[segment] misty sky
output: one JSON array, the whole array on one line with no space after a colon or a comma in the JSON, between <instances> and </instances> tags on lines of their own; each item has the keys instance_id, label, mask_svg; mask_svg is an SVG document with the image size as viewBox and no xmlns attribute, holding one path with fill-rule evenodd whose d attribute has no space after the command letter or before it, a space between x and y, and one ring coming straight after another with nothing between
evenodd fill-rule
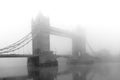
<instances>
[{"instance_id":1,"label":"misty sky","mask_svg":"<svg viewBox=\"0 0 120 80\"><path fill-rule=\"evenodd\" d=\"M2 48L10 44L15 42L20 39L24 36L31 31L31 20L35 18L37 14L39 14L41 11L46 17L47 15L50 19L50 23L52 27L53 26L64 29L69 30L75 30L75 26L77 25L81 26L85 28L87 33L87 39L90 44L93 48L96 51L103 48L107 48L108 49L115 54L116 53L119 51L120 43L120 37L119 39L120 31L120 13L119 9L120 7L119 3L120 4L119 0L1 0L0 3L0 48Z\"/></svg>"}]
</instances>

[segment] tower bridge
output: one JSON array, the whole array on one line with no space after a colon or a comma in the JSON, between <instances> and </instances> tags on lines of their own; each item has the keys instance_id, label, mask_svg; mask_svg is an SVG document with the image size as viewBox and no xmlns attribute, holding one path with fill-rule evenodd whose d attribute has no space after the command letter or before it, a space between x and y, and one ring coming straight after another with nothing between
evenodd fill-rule
<instances>
[{"instance_id":1,"label":"tower bridge","mask_svg":"<svg viewBox=\"0 0 120 80\"><path fill-rule=\"evenodd\" d=\"M82 57L82 56L86 55L86 39L85 32L80 30L77 30L80 32L72 32L60 29L53 27L51 27L49 23L49 19L43 16L38 19L37 19L32 22L32 32L30 33L22 39L13 44L2 49L0 49L0 57L3 58L10 57L8 58L17 57L28 57L30 60L31 62L31 59L35 60L36 63L37 61L39 65L39 61L45 60L46 59L50 60L51 58L54 59L60 57L71 58L78 57L80 53L81 59ZM51 45L50 42L50 35L53 35L60 36L68 38L72 40L72 55L63 55L53 54L54 51L51 51L50 46ZM27 45L31 42L32 44L32 54L17 54L19 53L13 54L13 52L18 51L22 48L25 48L23 47ZM61 44L63 48L65 46ZM54 55L51 55L52 54Z\"/></svg>"}]
</instances>

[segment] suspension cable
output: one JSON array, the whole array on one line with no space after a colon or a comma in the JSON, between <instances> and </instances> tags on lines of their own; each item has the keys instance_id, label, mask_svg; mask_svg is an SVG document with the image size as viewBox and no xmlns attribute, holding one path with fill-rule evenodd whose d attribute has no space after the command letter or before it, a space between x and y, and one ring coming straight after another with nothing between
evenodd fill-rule
<instances>
[{"instance_id":1,"label":"suspension cable","mask_svg":"<svg viewBox=\"0 0 120 80\"><path fill-rule=\"evenodd\" d=\"M1 53L0 51L0 54L7 53L9 53L17 50L23 47L29 43L32 39L35 39L33 38L37 35L35 34L33 34L32 37L29 37L25 39L25 40L18 44L14 44L16 45L11 47L13 48L8 47L10 48L5 50L7 51L3 51L3 49ZM24 36L24 38L25 38L25 37ZM23 43L24 43L24 44L23 45Z\"/></svg>"},{"instance_id":2,"label":"suspension cable","mask_svg":"<svg viewBox=\"0 0 120 80\"><path fill-rule=\"evenodd\" d=\"M29 37L31 35L31 31L30 33L18 41L8 46L1 49L0 50L1 51L5 50L6 49L10 49L10 48L15 46L25 41L27 37Z\"/></svg>"}]
</instances>

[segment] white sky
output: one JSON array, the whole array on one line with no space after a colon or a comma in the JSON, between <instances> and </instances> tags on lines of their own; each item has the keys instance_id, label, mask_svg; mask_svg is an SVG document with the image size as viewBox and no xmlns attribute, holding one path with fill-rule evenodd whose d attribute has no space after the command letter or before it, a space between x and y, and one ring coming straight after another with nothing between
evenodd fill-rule
<instances>
[{"instance_id":1,"label":"white sky","mask_svg":"<svg viewBox=\"0 0 120 80\"><path fill-rule=\"evenodd\" d=\"M119 51L120 43L120 37L119 39L120 31L120 9L119 11L120 5L118 4L120 4L119 0L0 0L0 44L0 48L1 48L15 42L20 39L24 36L31 31L31 19L35 17L39 12L43 12L42 13L50 18L50 21L51 25L57 27L66 29L71 30L75 29L75 25L79 25L86 28L87 32L87 38L92 47L96 50L98 50L102 48L107 48L113 52L114 51Z\"/></svg>"}]
</instances>

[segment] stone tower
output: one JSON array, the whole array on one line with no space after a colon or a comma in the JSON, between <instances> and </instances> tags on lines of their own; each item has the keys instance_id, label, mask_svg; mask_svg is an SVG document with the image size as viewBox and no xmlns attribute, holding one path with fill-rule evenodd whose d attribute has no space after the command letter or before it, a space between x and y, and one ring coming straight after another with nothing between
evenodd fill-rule
<instances>
[{"instance_id":1,"label":"stone tower","mask_svg":"<svg viewBox=\"0 0 120 80\"><path fill-rule=\"evenodd\" d=\"M32 23L32 30L33 42L32 47L33 45L33 52L35 55L37 51L38 54L38 51L49 51L50 50L50 46L49 39L50 38L49 35L50 34L49 27L50 29L49 24L49 19L41 14L38 16L37 17Z\"/></svg>"}]
</instances>

